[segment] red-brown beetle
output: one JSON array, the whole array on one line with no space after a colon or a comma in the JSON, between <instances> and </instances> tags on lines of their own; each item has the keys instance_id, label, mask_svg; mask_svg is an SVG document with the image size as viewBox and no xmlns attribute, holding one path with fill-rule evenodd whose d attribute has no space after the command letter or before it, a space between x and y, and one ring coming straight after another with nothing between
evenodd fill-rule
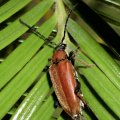
<instances>
[{"instance_id":1,"label":"red-brown beetle","mask_svg":"<svg viewBox=\"0 0 120 120\"><path fill-rule=\"evenodd\" d=\"M73 65L72 66L71 58L73 61L72 57L68 56L66 52L65 53L66 46L67 45L63 43L65 36L67 22L71 12L70 12L67 18L65 25L64 34L62 40L62 41L56 48L56 50L53 55L51 61L52 61L52 65L49 68L49 72L50 76L53 86L54 89L59 102L65 112L69 114L74 120L76 120L80 119L80 115L82 114L82 108L84 105L82 101L80 99L75 92L76 88L78 88L77 81L76 82L77 77L76 76L76 72ZM82 97L82 95L80 94L78 95Z\"/></svg>"},{"instance_id":2,"label":"red-brown beetle","mask_svg":"<svg viewBox=\"0 0 120 120\"><path fill-rule=\"evenodd\" d=\"M49 72L50 76L53 86L55 92L59 102L65 112L72 117L73 120L80 120L82 113L82 108L85 106L94 116L93 120L98 120L98 119L94 114L93 112L87 104L83 98L83 96L80 92L80 83L78 82L77 73L74 67L74 55L72 54L67 55L66 51L65 53L66 46L67 45L63 43L65 36L66 28L69 16L70 16L71 12L71 10L67 18L65 25L64 34L62 40L62 42L57 46L55 51L52 57L51 62L52 60L52 64L49 68ZM41 37L48 42L48 39L44 38L42 37L45 37L38 32L32 27L31 27L25 23L24 23L21 19L20 22L30 28L31 30L32 31L41 38ZM56 45L55 42L54 45ZM51 43L53 43L52 41Z\"/></svg>"},{"instance_id":3,"label":"red-brown beetle","mask_svg":"<svg viewBox=\"0 0 120 120\"><path fill-rule=\"evenodd\" d=\"M85 104L85 106L94 116L94 120L97 120L97 118L94 114L93 112L87 104L83 98L83 96L80 92L80 84L78 80L77 73L74 67L74 56L73 52L70 52L69 57L65 51L66 47L66 43L65 45L63 42L65 38L66 27L67 25L68 19L71 13L71 10L68 16L65 24L64 33L62 40L62 42L57 46L55 51L52 57L51 62L52 60L52 64L49 68L49 72L50 76L53 86L55 92L59 102L65 112L69 114L74 120L80 120L82 113L82 108L83 108Z\"/></svg>"},{"instance_id":4,"label":"red-brown beetle","mask_svg":"<svg viewBox=\"0 0 120 120\"><path fill-rule=\"evenodd\" d=\"M83 103L75 93L76 88L77 86L76 77L76 73L74 68L68 56L65 51L66 45L66 44L61 43L57 48L57 49L53 55L52 59L52 63L54 63L50 66L49 71L51 80L56 94L59 102L60 102L60 104L66 113L67 112L73 119L80 118L80 115L82 112ZM80 96L82 96L81 94Z\"/></svg>"}]
</instances>

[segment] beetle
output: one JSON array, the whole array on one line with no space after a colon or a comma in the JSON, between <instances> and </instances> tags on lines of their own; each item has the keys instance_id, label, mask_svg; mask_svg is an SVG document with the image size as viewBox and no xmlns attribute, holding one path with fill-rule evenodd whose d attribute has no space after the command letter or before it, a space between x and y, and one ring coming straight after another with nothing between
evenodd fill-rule
<instances>
[{"instance_id":1,"label":"beetle","mask_svg":"<svg viewBox=\"0 0 120 120\"><path fill-rule=\"evenodd\" d=\"M51 60L52 63L49 68L49 72L50 76L53 86L55 92L58 100L63 109L68 115L72 117L73 120L80 120L82 114L82 110L84 106L94 115L94 120L98 120L98 119L94 114L94 113L87 104L83 98L83 96L81 92L80 91L80 85L77 75L77 73L74 66L74 52L70 52L69 56L65 50L67 46L64 42L66 30L68 20L72 11L72 10L70 11L65 23L64 33L61 42L56 47L52 57ZM32 27L31 27L25 23L21 20L20 21L20 22L30 28L35 34L39 36L44 39L47 44L49 39L43 38L43 35L42 35L38 32ZM53 42L50 43L53 44ZM55 42L54 45L56 45Z\"/></svg>"},{"instance_id":2,"label":"beetle","mask_svg":"<svg viewBox=\"0 0 120 120\"><path fill-rule=\"evenodd\" d=\"M73 119L80 118L80 114L82 114L82 111L83 103L75 93L75 91L77 87L76 76L76 72L66 52L65 53L66 44L62 43L57 47L57 48L52 57L51 62L52 60L52 64L49 68L49 72L52 83L59 102L60 102L60 104L66 113L68 113ZM82 96L81 94L80 96Z\"/></svg>"},{"instance_id":3,"label":"beetle","mask_svg":"<svg viewBox=\"0 0 120 120\"><path fill-rule=\"evenodd\" d=\"M53 86L55 92L59 102L65 112L72 117L73 120L80 120L82 114L82 110L84 106L85 105L88 110L94 115L93 111L92 111L83 98L83 94L80 91L80 84L78 79L76 70L75 69L74 64L75 58L74 60L75 55L73 51L70 52L68 56L67 52L65 50L67 46L67 45L63 43L63 42L65 38L66 26L67 26L68 18L69 18L72 11L72 9L69 13L68 17L67 17L64 30L64 34L60 44L57 46L55 52L54 52L51 60L52 64L49 68L49 72L50 76ZM94 119L97 120L97 118L95 115Z\"/></svg>"}]
</instances>

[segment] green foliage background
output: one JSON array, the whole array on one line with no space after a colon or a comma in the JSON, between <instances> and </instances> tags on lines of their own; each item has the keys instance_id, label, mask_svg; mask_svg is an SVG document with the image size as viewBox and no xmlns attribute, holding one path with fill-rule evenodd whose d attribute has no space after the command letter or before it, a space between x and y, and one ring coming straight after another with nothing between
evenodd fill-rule
<instances>
[{"instance_id":1,"label":"green foliage background","mask_svg":"<svg viewBox=\"0 0 120 120\"><path fill-rule=\"evenodd\" d=\"M65 120L66 115L64 116L61 115L61 109L54 108L54 100L52 96L52 88L51 88L49 75L45 72L42 72L46 65L48 65L48 58L51 58L54 49L46 45L40 51L39 48L43 45L44 41L33 34L29 35L23 42L15 47L11 47L14 43L14 41L18 41L23 34L29 29L19 22L19 17L20 18L30 25L35 25L47 12L51 11L51 7L55 7L55 11L47 20L43 20L43 24L39 26L38 31L46 37L48 37L52 31L56 26L58 30L57 35L54 40L57 43L59 43L63 35L64 24L67 16L64 5L62 0L56 1L55 5L53 0L44 0L40 1L36 4L30 8L23 14L19 11L33 1L27 0L10 0L4 4L0 8L0 23L7 22L13 18L12 22L5 26L6 27L1 26L0 37L0 47L1 53L5 54L9 53L5 59L0 65L0 119L23 120L50 120L52 119ZM81 67L78 69L78 73L82 73L82 77L79 75L81 86L81 88L84 95L84 98L88 104L95 113L97 117L101 120L115 120L120 119L120 71L120 67L108 53L96 42L95 37L86 31L83 26L84 25L80 26L75 20L69 19L67 29L69 33L77 42L80 46L83 51L91 58L89 59L80 51L78 52L76 60L76 66L82 66L79 61L80 58L87 63L95 66L87 68ZM69 40L69 38L66 34L67 52L76 48ZM85 112L83 113L85 120L91 120L90 116ZM19 16L17 17L13 16L14 14ZM6 47L9 45L10 47Z\"/></svg>"}]
</instances>

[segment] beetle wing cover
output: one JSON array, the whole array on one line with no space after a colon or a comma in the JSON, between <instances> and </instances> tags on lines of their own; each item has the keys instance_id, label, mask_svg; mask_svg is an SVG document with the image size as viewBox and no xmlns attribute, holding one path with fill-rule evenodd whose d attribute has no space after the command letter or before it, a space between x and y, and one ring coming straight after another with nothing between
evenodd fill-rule
<instances>
[{"instance_id":1,"label":"beetle wing cover","mask_svg":"<svg viewBox=\"0 0 120 120\"><path fill-rule=\"evenodd\" d=\"M49 69L50 77L51 77L51 81L52 81L55 92L60 103L64 110L71 116L78 115L80 112L80 101L79 99L74 92L76 85L76 80L75 80L73 67L70 61L66 60L64 60L62 61L57 64L52 64Z\"/></svg>"},{"instance_id":2,"label":"beetle wing cover","mask_svg":"<svg viewBox=\"0 0 120 120\"><path fill-rule=\"evenodd\" d=\"M64 107L65 110L70 110L69 105L68 105L66 97L62 87L58 73L56 69L56 65L54 64L50 66L49 71L49 72L53 86L58 99L62 107L63 105Z\"/></svg>"}]
</instances>

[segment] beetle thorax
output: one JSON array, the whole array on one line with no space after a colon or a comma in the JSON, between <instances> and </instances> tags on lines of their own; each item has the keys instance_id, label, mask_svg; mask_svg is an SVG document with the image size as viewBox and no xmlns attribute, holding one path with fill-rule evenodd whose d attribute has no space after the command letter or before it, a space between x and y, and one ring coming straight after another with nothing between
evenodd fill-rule
<instances>
[{"instance_id":1,"label":"beetle thorax","mask_svg":"<svg viewBox=\"0 0 120 120\"><path fill-rule=\"evenodd\" d=\"M58 63L61 61L65 60L65 58L66 60L68 56L67 55L65 51L63 50L56 50L58 51L54 51L56 52L54 53L52 58L52 62L57 64Z\"/></svg>"}]
</instances>

